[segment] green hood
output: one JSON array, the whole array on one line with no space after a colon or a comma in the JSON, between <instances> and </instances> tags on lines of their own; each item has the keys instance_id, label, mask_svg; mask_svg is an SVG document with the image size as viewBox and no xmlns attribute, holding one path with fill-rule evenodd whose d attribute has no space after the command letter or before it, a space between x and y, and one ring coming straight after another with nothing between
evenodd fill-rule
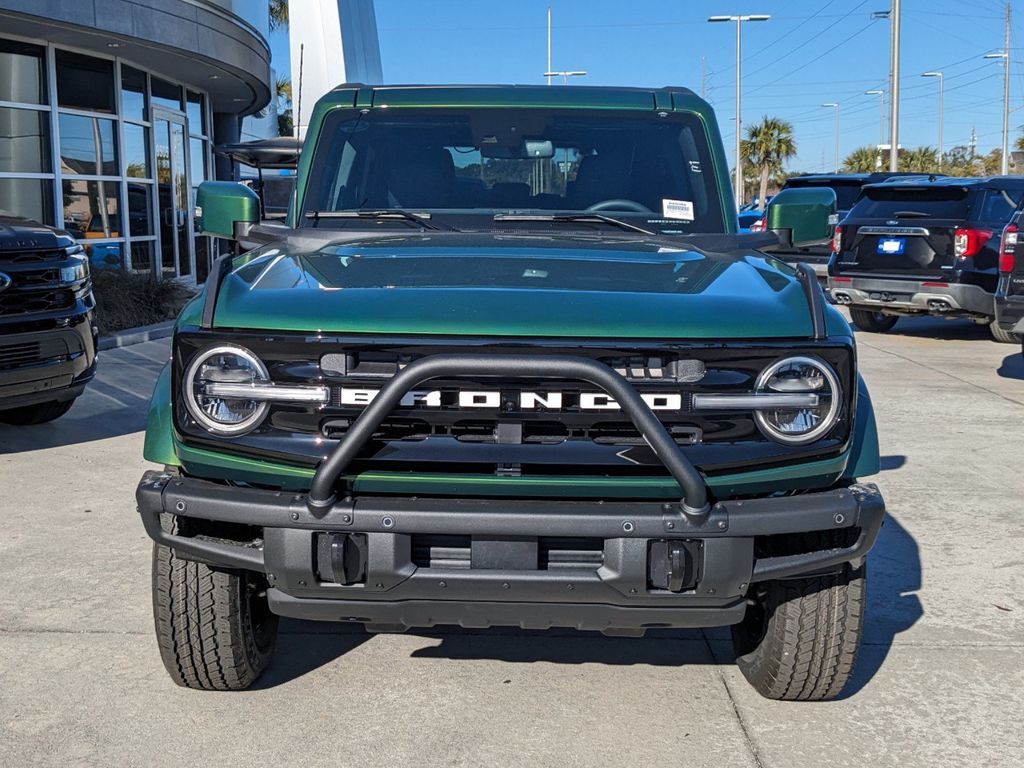
<instances>
[{"instance_id":1,"label":"green hood","mask_svg":"<svg viewBox=\"0 0 1024 768\"><path fill-rule=\"evenodd\" d=\"M345 333L628 338L716 339L809 337L813 330L806 296L792 269L775 259L753 251L724 255L700 251L681 243L631 237L495 235L431 232L316 242L296 238L256 250L237 260L222 284L217 303L214 326L243 329ZM845 323L829 318L830 332L847 332Z\"/></svg>"}]
</instances>

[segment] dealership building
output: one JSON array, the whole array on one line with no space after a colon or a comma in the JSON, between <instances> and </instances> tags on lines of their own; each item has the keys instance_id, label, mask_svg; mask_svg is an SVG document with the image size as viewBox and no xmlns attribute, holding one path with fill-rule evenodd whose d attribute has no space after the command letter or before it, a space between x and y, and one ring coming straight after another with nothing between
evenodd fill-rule
<instances>
[{"instance_id":1,"label":"dealership building","mask_svg":"<svg viewBox=\"0 0 1024 768\"><path fill-rule=\"evenodd\" d=\"M239 141L242 117L263 109L272 97L267 2L259 0L0 0L0 212L29 218L69 230L87 250L94 264L202 282L210 268L212 242L194 232L194 191L202 180L217 177L212 146ZM220 178L230 172L222 163Z\"/></svg>"}]
</instances>

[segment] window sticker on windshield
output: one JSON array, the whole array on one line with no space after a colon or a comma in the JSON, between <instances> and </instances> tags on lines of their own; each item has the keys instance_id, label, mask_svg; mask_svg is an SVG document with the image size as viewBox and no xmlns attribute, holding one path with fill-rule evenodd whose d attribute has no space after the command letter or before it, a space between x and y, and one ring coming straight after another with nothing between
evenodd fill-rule
<instances>
[{"instance_id":1,"label":"window sticker on windshield","mask_svg":"<svg viewBox=\"0 0 1024 768\"><path fill-rule=\"evenodd\" d=\"M663 199L663 214L664 218L669 219L692 221L694 220L694 210L693 203L690 201L667 199Z\"/></svg>"}]
</instances>

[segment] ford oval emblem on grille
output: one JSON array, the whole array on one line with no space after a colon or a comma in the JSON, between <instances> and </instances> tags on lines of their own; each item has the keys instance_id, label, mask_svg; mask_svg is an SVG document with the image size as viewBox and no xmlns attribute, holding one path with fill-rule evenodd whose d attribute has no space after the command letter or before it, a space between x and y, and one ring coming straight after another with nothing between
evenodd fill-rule
<instances>
[{"instance_id":1,"label":"ford oval emblem on grille","mask_svg":"<svg viewBox=\"0 0 1024 768\"><path fill-rule=\"evenodd\" d=\"M0 272L0 292L2 292L8 288L13 282L11 277L4 273Z\"/></svg>"},{"instance_id":2,"label":"ford oval emblem on grille","mask_svg":"<svg viewBox=\"0 0 1024 768\"><path fill-rule=\"evenodd\" d=\"M899 224L899 220L890 220L885 223L890 226L895 226Z\"/></svg>"}]
</instances>

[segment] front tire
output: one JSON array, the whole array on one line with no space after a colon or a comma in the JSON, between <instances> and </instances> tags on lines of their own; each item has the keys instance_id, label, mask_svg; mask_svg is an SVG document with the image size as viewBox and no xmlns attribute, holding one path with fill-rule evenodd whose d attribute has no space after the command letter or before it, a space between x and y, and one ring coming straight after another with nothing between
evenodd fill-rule
<instances>
[{"instance_id":1,"label":"front tire","mask_svg":"<svg viewBox=\"0 0 1024 768\"><path fill-rule=\"evenodd\" d=\"M76 400L72 398L64 401L53 401L35 405L0 411L0 422L16 425L34 425L41 424L56 420L68 412Z\"/></svg>"},{"instance_id":2,"label":"front tire","mask_svg":"<svg viewBox=\"0 0 1024 768\"><path fill-rule=\"evenodd\" d=\"M266 586L261 575L243 571L220 570L178 557L172 549L154 544L152 575L154 619L159 648L164 665L172 679L180 686L204 690L243 690L253 684L270 664L276 642L278 617L270 612L265 594Z\"/></svg>"},{"instance_id":3,"label":"front tire","mask_svg":"<svg viewBox=\"0 0 1024 768\"><path fill-rule=\"evenodd\" d=\"M995 341L1001 343L1017 344L1024 342L1021 335L1003 329L993 320L989 325L989 329L992 336Z\"/></svg>"},{"instance_id":4,"label":"front tire","mask_svg":"<svg viewBox=\"0 0 1024 768\"><path fill-rule=\"evenodd\" d=\"M763 583L743 622L732 627L733 642L740 671L756 690L765 697L779 700L819 701L832 699L839 695L852 673L862 637L865 594L866 562L855 568L847 566L838 574Z\"/></svg>"},{"instance_id":5,"label":"front tire","mask_svg":"<svg viewBox=\"0 0 1024 768\"><path fill-rule=\"evenodd\" d=\"M868 310L851 308L850 312L853 324L859 329L867 332L882 333L891 330L897 323L898 317Z\"/></svg>"}]
</instances>

